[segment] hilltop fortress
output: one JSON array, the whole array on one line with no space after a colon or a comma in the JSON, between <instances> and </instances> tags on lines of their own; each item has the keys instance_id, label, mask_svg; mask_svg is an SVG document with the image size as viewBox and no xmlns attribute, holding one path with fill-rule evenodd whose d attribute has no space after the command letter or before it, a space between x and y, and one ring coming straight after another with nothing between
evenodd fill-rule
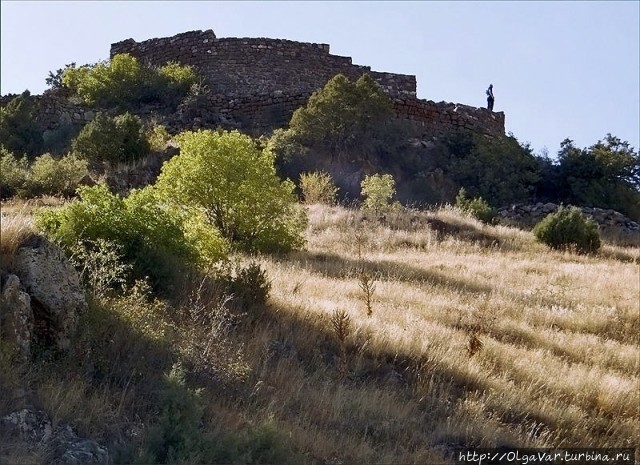
<instances>
[{"instance_id":1,"label":"hilltop fortress","mask_svg":"<svg viewBox=\"0 0 640 465\"><path fill-rule=\"evenodd\" d=\"M461 130L480 132L492 136L504 135L504 113L458 104L425 100L416 98L416 76L374 71L368 66L354 65L351 58L330 54L330 45L261 38L217 38L212 30L181 33L172 37L152 39L140 42L128 39L111 45L110 56L127 53L144 62L154 65L162 65L170 61L193 66L203 78L209 91L201 97L204 101L196 111L174 117L162 118L164 123L175 130L221 126L227 128L236 127L253 134L264 133L278 127L286 127L295 109L304 105L313 92L321 88L336 74L341 73L354 81L366 72L391 96L396 114L399 118L411 121L422 136L429 138ZM81 125L92 119L95 111L48 90L39 100L38 119L46 129L54 129L62 123ZM0 99L0 105L6 104L12 96L5 96ZM147 109L140 112L142 117L155 112Z\"/></svg>"},{"instance_id":2,"label":"hilltop fortress","mask_svg":"<svg viewBox=\"0 0 640 465\"><path fill-rule=\"evenodd\" d=\"M140 42L129 39L111 45L111 55L128 53L151 64L160 65L172 60L184 64L192 65L206 78L211 91L210 106L229 115L247 129L265 129L286 126L294 110L305 104L312 92L324 86L329 79L340 72L354 81L366 72L392 97L397 117L411 120L428 135L433 136L461 129L483 132L492 135L504 134L504 112L495 113L469 106L442 102L437 103L416 98L416 76L373 71L369 66L354 65L351 58L330 54L330 45L261 38L217 38L212 30L187 32L168 38L153 39Z\"/></svg>"}]
</instances>

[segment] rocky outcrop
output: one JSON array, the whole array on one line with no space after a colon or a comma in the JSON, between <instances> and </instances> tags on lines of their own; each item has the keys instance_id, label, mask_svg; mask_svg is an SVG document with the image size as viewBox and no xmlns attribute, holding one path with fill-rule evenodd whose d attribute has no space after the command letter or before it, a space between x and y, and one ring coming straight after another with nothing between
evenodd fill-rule
<instances>
[{"instance_id":1,"label":"rocky outcrop","mask_svg":"<svg viewBox=\"0 0 640 465\"><path fill-rule=\"evenodd\" d=\"M18 277L14 275L8 275L2 286L0 301L0 337L13 347L19 358L24 360L28 359L31 353L31 343L33 336L34 322L30 296L22 290L20 281Z\"/></svg>"},{"instance_id":2,"label":"rocky outcrop","mask_svg":"<svg viewBox=\"0 0 640 465\"><path fill-rule=\"evenodd\" d=\"M70 337L76 327L79 314L87 309L87 302L76 271L69 262L60 248L42 238L38 238L28 245L19 248L15 256L12 274L7 275L3 280L1 297L0 320L2 324L0 334L4 340L9 342L23 358L29 358L32 345L36 343L43 347L48 347L65 350L70 346Z\"/></svg>"},{"instance_id":3,"label":"rocky outcrop","mask_svg":"<svg viewBox=\"0 0 640 465\"><path fill-rule=\"evenodd\" d=\"M627 217L621 213L611 209L580 207L583 213L597 224L600 235L603 239L626 245L640 245L640 224ZM514 205L510 207L499 209L498 214L499 224L531 229L547 215L556 211L560 206L553 203L538 203L534 205Z\"/></svg>"},{"instance_id":4,"label":"rocky outcrop","mask_svg":"<svg viewBox=\"0 0 640 465\"><path fill-rule=\"evenodd\" d=\"M80 438L69 425L59 425L54 428L51 421L45 412L23 409L12 413L0 419L0 432L5 443L22 443L30 450L44 455L47 459L47 463L54 465L108 465L110 461L108 450L103 446L92 440Z\"/></svg>"}]
</instances>

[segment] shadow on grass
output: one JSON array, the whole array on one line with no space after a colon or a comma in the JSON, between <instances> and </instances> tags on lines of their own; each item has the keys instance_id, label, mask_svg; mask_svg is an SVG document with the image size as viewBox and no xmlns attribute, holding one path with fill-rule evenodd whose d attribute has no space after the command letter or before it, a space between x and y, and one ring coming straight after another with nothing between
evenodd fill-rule
<instances>
[{"instance_id":1,"label":"shadow on grass","mask_svg":"<svg viewBox=\"0 0 640 465\"><path fill-rule=\"evenodd\" d=\"M433 269L425 269L403 263L386 260L347 259L336 254L314 253L303 251L288 255L283 261L287 262L312 273L335 279L344 279L357 278L362 271L384 281L396 281L408 283L417 283L440 287L453 291L474 294L490 293L493 289L490 285L477 284L462 280Z\"/></svg>"},{"instance_id":2,"label":"shadow on grass","mask_svg":"<svg viewBox=\"0 0 640 465\"><path fill-rule=\"evenodd\" d=\"M342 441L345 437L361 438L381 456L399 447L407 453L397 460L411 464L439 450L449 457L457 450L467 447L493 446L484 437L486 419L481 415L468 415L461 413L463 404L478 394L494 388L477 377L441 362L434 363L428 352L420 354L398 351L394 348L369 344L370 334L360 332L348 341L344 353L334 334L329 316L304 317L300 310L283 306L270 306L261 317L260 325L268 331L271 342L261 363L253 369L265 384L275 383L271 390L257 396L256 404L264 409L276 403L284 413L285 421L294 425L299 421L310 431L321 432L325 438ZM489 416L496 415L515 428L521 426L524 420L545 424L549 418L539 418L531 411L513 412L508 407L496 406ZM303 381L296 379L295 395L278 394L280 389L287 391L291 386L279 386L283 365L304 371ZM338 411L327 415L328 419L315 416L314 404L327 401L326 396L340 399ZM497 446L512 447L526 445L526 440L505 430ZM340 459L349 462L359 459L348 450L339 450ZM340 372L342 353L346 354L348 369L346 375ZM375 399L382 399L394 399L394 404L375 404ZM364 405L362 399L370 399L373 405ZM459 429L441 427L445 425L459 425ZM366 434L381 428L372 438ZM306 390L306 398L298 392ZM327 457L315 457L320 461ZM410 407L409 414L404 407Z\"/></svg>"}]
</instances>

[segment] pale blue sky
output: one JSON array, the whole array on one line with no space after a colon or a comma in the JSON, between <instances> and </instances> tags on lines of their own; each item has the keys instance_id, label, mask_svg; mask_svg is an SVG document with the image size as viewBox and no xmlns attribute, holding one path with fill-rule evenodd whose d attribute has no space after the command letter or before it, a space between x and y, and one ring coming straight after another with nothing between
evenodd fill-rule
<instances>
[{"instance_id":1,"label":"pale blue sky","mask_svg":"<svg viewBox=\"0 0 640 465\"><path fill-rule=\"evenodd\" d=\"M173 2L165 1L111 2L1 1L1 94L17 93L27 89L36 94L43 93L48 72L73 61L82 64L108 58L110 44L130 37L138 41L200 29L213 29L218 37L264 37L330 44L332 54L351 56L355 64L371 66L374 70L417 75L419 98L485 106L485 88L492 82L496 99L495 110L506 112L506 128L522 142L530 142L537 153L545 146L553 156L564 138L571 137L579 147L590 146L609 132L639 148L640 80L640 14L638 1L606 2L398 2L369 1L349 2Z\"/></svg>"}]
</instances>

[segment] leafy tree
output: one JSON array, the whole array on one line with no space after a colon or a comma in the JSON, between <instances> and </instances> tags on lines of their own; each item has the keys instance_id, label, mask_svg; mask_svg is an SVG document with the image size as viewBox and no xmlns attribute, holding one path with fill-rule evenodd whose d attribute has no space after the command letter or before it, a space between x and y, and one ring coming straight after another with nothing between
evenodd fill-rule
<instances>
[{"instance_id":1,"label":"leafy tree","mask_svg":"<svg viewBox=\"0 0 640 465\"><path fill-rule=\"evenodd\" d=\"M580 149L575 146L572 140L566 139L562 142L558 156L557 175L559 183L558 192L558 197L568 203L596 207L617 209L636 218L640 218L640 158L637 152L627 142L623 142L618 138L608 134L605 139L588 148Z\"/></svg>"},{"instance_id":2,"label":"leafy tree","mask_svg":"<svg viewBox=\"0 0 640 465\"><path fill-rule=\"evenodd\" d=\"M317 149L324 149L334 156L338 156L351 152L356 152L362 155L388 149L397 138L398 128L394 125L395 119L391 100L370 76L364 75L354 83L342 74L338 74L327 83L324 88L314 93L305 106L295 111L291 119L289 127L299 142L306 146L312 146Z\"/></svg>"},{"instance_id":3,"label":"leafy tree","mask_svg":"<svg viewBox=\"0 0 640 465\"><path fill-rule=\"evenodd\" d=\"M280 180L275 173L273 154L267 149L260 151L251 138L238 132L214 132L208 130L182 133L177 139L180 146L180 154L165 163L157 183L158 188L163 198L183 206L201 210L210 224L216 227L226 239L243 249L262 251L287 250L302 245L305 221L295 201L293 182Z\"/></svg>"},{"instance_id":4,"label":"leafy tree","mask_svg":"<svg viewBox=\"0 0 640 465\"><path fill-rule=\"evenodd\" d=\"M4 107L0 108L0 139L5 147L11 152L17 154L25 154L30 157L37 155L41 149L43 144L42 133L42 129L39 124L35 121L35 114L36 104L28 89L20 95L14 98Z\"/></svg>"},{"instance_id":5,"label":"leafy tree","mask_svg":"<svg viewBox=\"0 0 640 465\"><path fill-rule=\"evenodd\" d=\"M520 145L516 138L512 136L492 138L479 134L459 133L447 137L443 143L445 149L439 163L445 174L458 184L465 187L473 197L481 197L492 205L502 206L510 203L531 201L539 178L539 162L528 145Z\"/></svg>"},{"instance_id":6,"label":"leafy tree","mask_svg":"<svg viewBox=\"0 0 640 465\"><path fill-rule=\"evenodd\" d=\"M128 113L112 118L102 113L98 113L95 118L86 125L72 142L72 150L88 160L94 169L104 163L131 162L146 156L150 150L150 145L142 128L142 124L139 118Z\"/></svg>"},{"instance_id":7,"label":"leafy tree","mask_svg":"<svg viewBox=\"0 0 640 465\"><path fill-rule=\"evenodd\" d=\"M395 182L392 176L388 174L381 175L377 174L370 176L366 176L361 183L361 195L365 198L363 207L378 213L388 210L391 206L390 202L392 197L395 193Z\"/></svg>"}]
</instances>

